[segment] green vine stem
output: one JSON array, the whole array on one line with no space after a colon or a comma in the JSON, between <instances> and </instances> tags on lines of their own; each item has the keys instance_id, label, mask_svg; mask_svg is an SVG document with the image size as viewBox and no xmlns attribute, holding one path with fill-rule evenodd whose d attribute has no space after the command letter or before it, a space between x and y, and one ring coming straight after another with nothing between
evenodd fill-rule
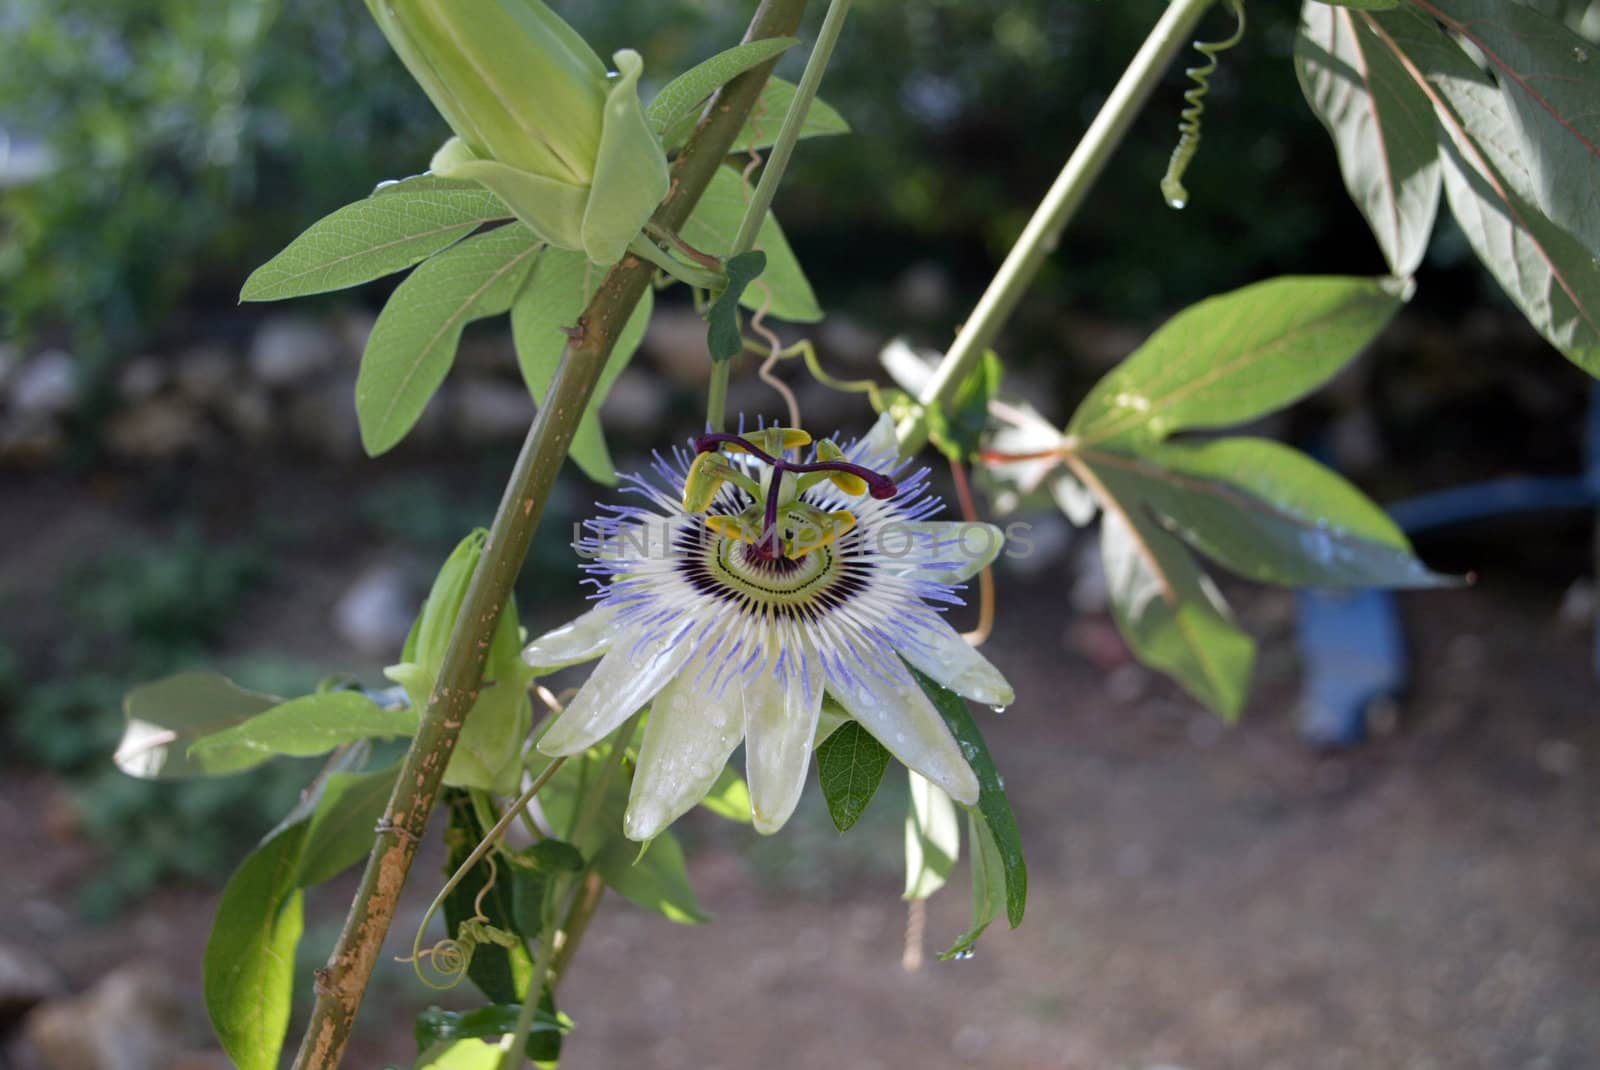
<instances>
[{"instance_id":1,"label":"green vine stem","mask_svg":"<svg viewBox=\"0 0 1600 1070\"><path fill-rule=\"evenodd\" d=\"M1057 244L1060 235L1086 197L1162 75L1215 0L1172 0L1123 74L1039 206L918 398L923 407L948 404L985 351L990 350L1001 328ZM916 453L928 439L925 415L918 414L904 418L897 429L903 457Z\"/></svg>"},{"instance_id":2,"label":"green vine stem","mask_svg":"<svg viewBox=\"0 0 1600 1070\"><path fill-rule=\"evenodd\" d=\"M751 250L793 153L811 103L815 97L853 0L831 0L830 4L794 96L783 120L729 253L729 259ZM731 367L731 359L713 363L708 391L707 421L713 431L725 431L727 390Z\"/></svg>"},{"instance_id":3,"label":"green vine stem","mask_svg":"<svg viewBox=\"0 0 1600 1070\"><path fill-rule=\"evenodd\" d=\"M351 909L327 965L316 973L316 1000L293 1066L295 1070L333 1070L340 1065L357 1015L438 794L442 777L466 716L478 696L493 630L506 604L579 421L617 337L651 281L653 266L630 255L609 271L581 318L517 459L455 625L436 686L403 764ZM672 186L654 219L674 233L685 221L738 136L775 64L776 58L736 78L716 94L672 168ZM795 34L806 0L762 0L746 34L747 41Z\"/></svg>"}]
</instances>

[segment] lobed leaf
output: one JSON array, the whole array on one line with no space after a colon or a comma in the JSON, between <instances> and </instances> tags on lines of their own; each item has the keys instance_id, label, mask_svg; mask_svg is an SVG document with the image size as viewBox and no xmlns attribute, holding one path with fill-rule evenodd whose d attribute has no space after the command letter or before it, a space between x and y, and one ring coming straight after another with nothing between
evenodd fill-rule
<instances>
[{"instance_id":1,"label":"lobed leaf","mask_svg":"<svg viewBox=\"0 0 1600 1070\"><path fill-rule=\"evenodd\" d=\"M1529 5L1501 0L1412 0L1413 6L1474 47L1497 80L1506 118L1505 133L1526 164L1528 184L1522 191L1557 229L1572 235L1590 256L1600 256L1600 103L1600 60L1595 46L1552 17Z\"/></svg>"},{"instance_id":2,"label":"lobed leaf","mask_svg":"<svg viewBox=\"0 0 1600 1070\"><path fill-rule=\"evenodd\" d=\"M240 1070L275 1070L291 1010L295 950L303 929L302 896L295 879L308 826L299 822L273 835L250 854L229 880L220 899L203 960L204 1001L222 1047Z\"/></svg>"},{"instance_id":3,"label":"lobed leaf","mask_svg":"<svg viewBox=\"0 0 1600 1070\"><path fill-rule=\"evenodd\" d=\"M1101 555L1115 619L1121 632L1140 661L1171 676L1200 702L1228 720L1236 718L1246 698L1255 652L1255 642L1231 622L1226 605L1213 584L1198 568L1191 554L1176 537L1164 531L1143 511L1102 497L1104 512L1100 532Z\"/></svg>"},{"instance_id":4,"label":"lobed leaf","mask_svg":"<svg viewBox=\"0 0 1600 1070\"><path fill-rule=\"evenodd\" d=\"M760 284L744 294L741 303L753 310L769 304L768 313L773 317L796 323L816 322L824 317L814 293L774 216L770 212L758 231L755 247L767 254L767 265ZM721 259L726 259L732 248L749 199L738 171L724 167L718 169L690 218L681 229L681 237L695 248Z\"/></svg>"},{"instance_id":5,"label":"lobed leaf","mask_svg":"<svg viewBox=\"0 0 1600 1070\"><path fill-rule=\"evenodd\" d=\"M405 737L415 733L418 713L411 708L385 709L360 692L344 690L311 694L276 705L232 727L199 738L189 748L190 756L229 765L275 756L308 757L322 754L359 739Z\"/></svg>"},{"instance_id":6,"label":"lobed leaf","mask_svg":"<svg viewBox=\"0 0 1600 1070\"><path fill-rule=\"evenodd\" d=\"M768 80L752 113L729 151L746 152L770 147L774 142L797 93L796 84L775 77ZM836 108L819 98L813 96L800 130L799 139L846 134L852 129Z\"/></svg>"},{"instance_id":7,"label":"lobed leaf","mask_svg":"<svg viewBox=\"0 0 1600 1070\"><path fill-rule=\"evenodd\" d=\"M449 371L464 327L472 321L509 310L541 248L531 230L514 223L462 241L424 262L399 285L377 319L363 355L356 386L356 407L364 448L374 456L394 447L411 429Z\"/></svg>"},{"instance_id":8,"label":"lobed leaf","mask_svg":"<svg viewBox=\"0 0 1600 1070\"><path fill-rule=\"evenodd\" d=\"M816 758L819 782L832 819L838 831L845 832L855 824L878 789L890 759L888 751L860 724L852 720L838 727L816 749Z\"/></svg>"},{"instance_id":9,"label":"lobed leaf","mask_svg":"<svg viewBox=\"0 0 1600 1070\"><path fill-rule=\"evenodd\" d=\"M1276 278L1204 300L1175 315L1134 353L1099 381L1080 405L1066 429L1084 445L1115 443L1124 446L1158 441L1178 430L1238 425L1286 406L1324 383L1349 362L1376 336L1404 301L1407 288L1392 279L1324 276Z\"/></svg>"},{"instance_id":10,"label":"lobed leaf","mask_svg":"<svg viewBox=\"0 0 1600 1070\"><path fill-rule=\"evenodd\" d=\"M1333 140L1346 189L1368 223L1392 271L1397 276L1411 275L1421 263L1437 214L1442 183L1431 103L1407 76L1403 67L1362 18L1311 0L1305 2L1295 46L1295 65L1302 91Z\"/></svg>"},{"instance_id":11,"label":"lobed leaf","mask_svg":"<svg viewBox=\"0 0 1600 1070\"><path fill-rule=\"evenodd\" d=\"M511 212L494 194L474 184L448 183L430 176L418 176L383 186L371 196L343 207L317 221L245 280L240 301L271 301L347 288L408 268L469 235L483 224L510 218Z\"/></svg>"},{"instance_id":12,"label":"lobed leaf","mask_svg":"<svg viewBox=\"0 0 1600 1070\"><path fill-rule=\"evenodd\" d=\"M190 754L191 745L200 739L236 726L282 702L276 697L244 689L218 673L184 672L132 688L124 698L125 729L113 759L124 774L145 779L175 779L232 774L255 767L270 756L264 753Z\"/></svg>"},{"instance_id":13,"label":"lobed leaf","mask_svg":"<svg viewBox=\"0 0 1600 1070\"><path fill-rule=\"evenodd\" d=\"M1125 510L1148 509L1163 518L1174 533L1221 564L1250 579L1289 586L1354 587L1431 587L1453 582L1427 569L1413 554L1409 542L1382 510L1342 477L1295 450L1267 439L1227 438L1196 445L1161 445L1133 454L1088 449L1078 455L1104 488Z\"/></svg>"},{"instance_id":14,"label":"lobed leaf","mask_svg":"<svg viewBox=\"0 0 1600 1070\"><path fill-rule=\"evenodd\" d=\"M758 250L750 250L726 261L727 287L717 297L707 313L708 328L707 337L709 354L713 363L723 363L738 355L744 346L738 318L738 305L751 282L760 277L767 264L766 254Z\"/></svg>"},{"instance_id":15,"label":"lobed leaf","mask_svg":"<svg viewBox=\"0 0 1600 1070\"><path fill-rule=\"evenodd\" d=\"M1443 132L1441 140L1446 196L1452 211L1475 252L1535 328L1566 357L1593 374L1600 374L1600 272L1594 269L1594 258L1581 240L1559 227L1534 203L1536 182L1531 157L1500 87L1430 20L1407 11L1362 16L1395 54L1404 56L1408 75L1430 97Z\"/></svg>"}]
</instances>

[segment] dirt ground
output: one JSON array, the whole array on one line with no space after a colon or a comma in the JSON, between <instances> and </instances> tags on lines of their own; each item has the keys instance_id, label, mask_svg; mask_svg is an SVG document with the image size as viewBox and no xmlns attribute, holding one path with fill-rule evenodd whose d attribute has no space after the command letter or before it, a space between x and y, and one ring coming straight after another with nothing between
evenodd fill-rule
<instances>
[{"instance_id":1,"label":"dirt ground","mask_svg":"<svg viewBox=\"0 0 1600 1070\"><path fill-rule=\"evenodd\" d=\"M682 928L612 900L598 918L560 997L577 1022L563 1067L728 1068L971 1066L1073 1070L1589 1070L1600 1065L1600 732L1587 635L1560 629L1553 591L1535 595L1488 586L1405 598L1417 678L1393 728L1350 754L1313 754L1294 737L1295 680L1287 595L1263 592L1241 600L1247 624L1266 639L1254 698L1238 728L1226 729L1163 682L1128 664L1108 670L1082 652L1111 649L1105 620L1070 621L1055 580L1003 580L1003 615L989 654L1017 685L1018 704L983 721L1017 810L1031 871L1027 920L1019 931L991 930L969 962L931 959L967 922L964 873L930 904L923 969L905 973L898 803L889 792L850 838L829 831L813 789L799 817L774 841L701 814L687 820L696 886L714 924ZM136 960L163 967L198 1007L199 960L211 913L209 890L175 884L107 926L85 927L59 906L95 864L94 853L36 816L54 791L45 779L21 774L0 782L0 887L22 906L0 915L0 938L34 947L81 987L112 966ZM432 1001L402 965L387 965L370 1000L352 1066L376 1067L411 1055L408 1009ZM307 935L306 970L330 944L350 888L346 881L316 895ZM437 858L419 865L406 908L413 920L436 886Z\"/></svg>"}]
</instances>

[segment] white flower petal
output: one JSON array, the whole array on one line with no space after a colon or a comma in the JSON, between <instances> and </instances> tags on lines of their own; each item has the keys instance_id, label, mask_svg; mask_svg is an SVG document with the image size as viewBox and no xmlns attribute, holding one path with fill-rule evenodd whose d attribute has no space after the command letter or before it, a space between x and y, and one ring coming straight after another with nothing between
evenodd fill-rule
<instances>
[{"instance_id":1,"label":"white flower petal","mask_svg":"<svg viewBox=\"0 0 1600 1070\"><path fill-rule=\"evenodd\" d=\"M602 605L587 612L570 622L532 641L523 651L523 660L542 673L591 660L607 652L616 633L612 623L618 612L616 606Z\"/></svg>"},{"instance_id":2,"label":"white flower petal","mask_svg":"<svg viewBox=\"0 0 1600 1070\"><path fill-rule=\"evenodd\" d=\"M696 642L686 637L675 642L670 633L641 644L638 631L623 632L570 703L540 740L537 749L550 756L568 756L580 753L608 735L658 693L695 652Z\"/></svg>"},{"instance_id":3,"label":"white flower petal","mask_svg":"<svg viewBox=\"0 0 1600 1070\"><path fill-rule=\"evenodd\" d=\"M976 522L923 521L919 522L893 522L868 535L885 565L913 578L954 585L963 583L995 560L1005 543L1004 533L995 525Z\"/></svg>"},{"instance_id":4,"label":"white flower petal","mask_svg":"<svg viewBox=\"0 0 1600 1070\"><path fill-rule=\"evenodd\" d=\"M875 461L892 468L898 459L900 446L896 433L896 423L891 415L886 412L881 414L872 428L849 452L850 459L857 463Z\"/></svg>"},{"instance_id":5,"label":"white flower petal","mask_svg":"<svg viewBox=\"0 0 1600 1070\"><path fill-rule=\"evenodd\" d=\"M827 688L840 704L901 762L930 780L959 802L975 805L979 794L978 780L937 710L898 660L888 663L875 660L870 663L847 655L841 663L829 662Z\"/></svg>"},{"instance_id":6,"label":"white flower petal","mask_svg":"<svg viewBox=\"0 0 1600 1070\"><path fill-rule=\"evenodd\" d=\"M704 649L664 687L652 702L624 820L625 835L637 841L649 840L706 796L744 735L744 708L738 680L725 676L714 682L716 664L708 667Z\"/></svg>"},{"instance_id":7,"label":"white flower petal","mask_svg":"<svg viewBox=\"0 0 1600 1070\"><path fill-rule=\"evenodd\" d=\"M940 616L932 615L920 621L915 637L927 645L925 649L907 645L898 652L917 669L949 690L968 699L998 707L1008 706L1015 700L1014 691L1003 675Z\"/></svg>"},{"instance_id":8,"label":"white flower petal","mask_svg":"<svg viewBox=\"0 0 1600 1070\"><path fill-rule=\"evenodd\" d=\"M744 706L746 741L746 775L751 796L753 824L757 831L767 835L776 832L791 815L803 791L824 694L823 667L803 639L790 645L781 676L774 666L760 670L744 684Z\"/></svg>"}]
</instances>

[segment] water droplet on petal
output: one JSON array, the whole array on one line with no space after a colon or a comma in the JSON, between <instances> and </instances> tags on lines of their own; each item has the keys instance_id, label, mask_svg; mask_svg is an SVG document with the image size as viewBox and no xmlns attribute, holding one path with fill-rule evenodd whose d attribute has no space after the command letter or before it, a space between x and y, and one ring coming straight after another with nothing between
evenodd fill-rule
<instances>
[{"instance_id":1,"label":"water droplet on petal","mask_svg":"<svg viewBox=\"0 0 1600 1070\"><path fill-rule=\"evenodd\" d=\"M1002 705L993 705L991 708L992 712L996 714L1004 714L1009 707Z\"/></svg>"},{"instance_id":2,"label":"water droplet on petal","mask_svg":"<svg viewBox=\"0 0 1600 1070\"><path fill-rule=\"evenodd\" d=\"M975 949L968 948L956 953L952 958L955 961L967 961L972 960L975 956Z\"/></svg>"},{"instance_id":3,"label":"water droplet on petal","mask_svg":"<svg viewBox=\"0 0 1600 1070\"><path fill-rule=\"evenodd\" d=\"M1165 200L1169 208L1180 210L1186 207L1187 202L1185 198L1173 196L1170 196Z\"/></svg>"}]
</instances>

